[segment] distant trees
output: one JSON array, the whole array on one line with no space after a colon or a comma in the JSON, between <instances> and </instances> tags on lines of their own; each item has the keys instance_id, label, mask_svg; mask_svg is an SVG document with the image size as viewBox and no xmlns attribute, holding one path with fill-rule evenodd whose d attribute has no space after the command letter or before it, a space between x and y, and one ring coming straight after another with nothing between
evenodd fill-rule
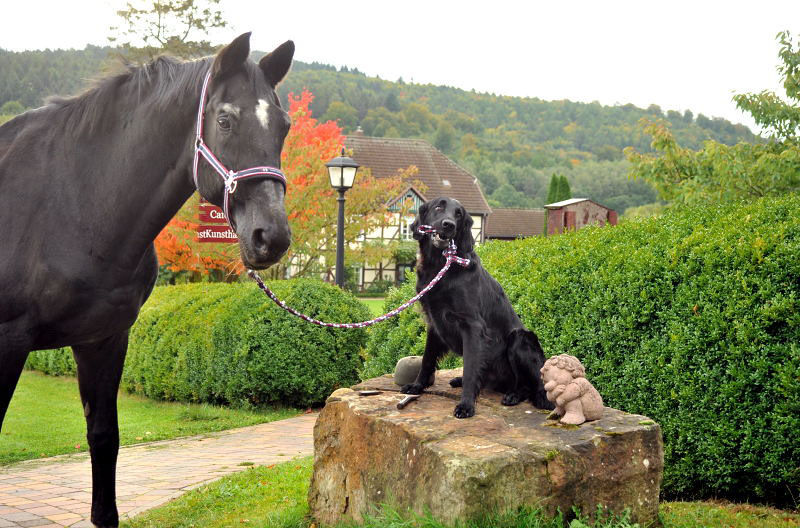
<instances>
[{"instance_id":1,"label":"distant trees","mask_svg":"<svg viewBox=\"0 0 800 528\"><path fill-rule=\"evenodd\" d=\"M500 206L540 207L547 202L548 183L554 172L566 175L574 192L619 210L655 201L657 196L645 179L629 180L623 149L632 145L638 153L652 153L651 139L637 123L645 116L652 120L669 117L671 135L684 148L698 149L708 137L728 146L743 141L752 143L760 140L745 127L720 119L696 116L691 112L664 111L655 104L645 109L633 105L615 106L490 95L438 86L394 82L368 77L352 69L337 69L329 65L296 63L292 72L279 88L281 99L288 108L288 92L301 93L306 86L314 86L313 113L324 121L335 120L347 135L360 126L370 136L422 138L433 144L477 177L490 203ZM40 106L43 95L75 93L83 85L82 79L94 77L111 48L89 48L82 52L0 52L0 104L14 99L26 107ZM189 41L202 38L189 35Z\"/></svg>"}]
</instances>

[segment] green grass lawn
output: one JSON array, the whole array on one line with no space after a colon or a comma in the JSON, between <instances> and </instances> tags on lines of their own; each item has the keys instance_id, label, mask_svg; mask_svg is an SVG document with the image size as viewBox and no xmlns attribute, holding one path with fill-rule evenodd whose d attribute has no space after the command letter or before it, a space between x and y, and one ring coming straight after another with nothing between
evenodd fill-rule
<instances>
[{"instance_id":1,"label":"green grass lawn","mask_svg":"<svg viewBox=\"0 0 800 528\"><path fill-rule=\"evenodd\" d=\"M235 526L248 526L256 528L312 528L312 522L308 519L307 492L312 469L312 457L307 457L268 467L257 466L195 490L161 507L148 511L122 523L122 528L219 528ZM773 509L748 505L720 504L701 502L668 502L661 505L661 515L665 528L787 528L800 526L800 515ZM482 522L470 523L466 528L562 528L561 520L549 518L535 511L499 515ZM430 518L422 517L410 521L390 510L385 510L382 514L365 522L366 528L442 528L441 524ZM637 526L618 518L595 523L595 528L630 528ZM572 521L571 528L584 528L590 524Z\"/></svg>"},{"instance_id":2,"label":"green grass lawn","mask_svg":"<svg viewBox=\"0 0 800 528\"><path fill-rule=\"evenodd\" d=\"M384 314L383 310L384 298L360 298L359 300L367 306L374 316L378 316Z\"/></svg>"},{"instance_id":3,"label":"green grass lawn","mask_svg":"<svg viewBox=\"0 0 800 528\"><path fill-rule=\"evenodd\" d=\"M86 451L85 422L76 379L69 377L53 377L26 370L22 375L6 416L0 436L0 465L28 459ZM296 415L300 411L290 408L269 408L262 410L240 410L201 404L186 404L155 401L121 392L118 402L121 444L125 445L205 433L267 422Z\"/></svg>"}]
</instances>

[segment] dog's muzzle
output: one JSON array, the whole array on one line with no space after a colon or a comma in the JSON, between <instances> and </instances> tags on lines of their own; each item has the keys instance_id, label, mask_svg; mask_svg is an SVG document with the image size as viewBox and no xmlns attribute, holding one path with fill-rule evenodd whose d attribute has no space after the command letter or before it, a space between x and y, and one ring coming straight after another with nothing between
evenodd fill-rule
<instances>
[{"instance_id":1,"label":"dog's muzzle","mask_svg":"<svg viewBox=\"0 0 800 528\"><path fill-rule=\"evenodd\" d=\"M431 240L434 246L438 249L444 249L448 247L450 242L451 238L444 236L438 232L434 232L431 236Z\"/></svg>"}]
</instances>

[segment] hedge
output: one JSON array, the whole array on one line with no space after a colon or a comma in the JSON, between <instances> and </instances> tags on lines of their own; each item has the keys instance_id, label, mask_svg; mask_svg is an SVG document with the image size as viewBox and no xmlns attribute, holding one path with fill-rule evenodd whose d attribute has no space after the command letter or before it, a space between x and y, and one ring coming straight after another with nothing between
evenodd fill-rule
<instances>
[{"instance_id":1,"label":"hedge","mask_svg":"<svg viewBox=\"0 0 800 528\"><path fill-rule=\"evenodd\" d=\"M500 282L526 325L539 335L547 356L568 352L580 358L607 405L652 417L662 426L665 444L664 495L671 498L722 498L763 501L790 507L800 494L800 199L797 195L748 203L674 210L658 218L630 220L612 228L589 228L560 236L488 243L478 250L485 266ZM413 312L373 333L368 345L365 371L374 376L404 354L420 352L423 339L419 315ZM405 298L414 288L409 284L391 298Z\"/></svg>"},{"instance_id":2,"label":"hedge","mask_svg":"<svg viewBox=\"0 0 800 528\"><path fill-rule=\"evenodd\" d=\"M153 398L180 401L197 401L247 406L275 403L305 407L321 404L334 389L356 383L367 336L363 329L340 330L314 326L282 311L253 284L198 284L157 287L143 308L132 330L122 381L123 389ZM358 321L370 318L369 310L353 296L325 283L304 279L275 282L269 285L278 296L297 309L319 319L339 322ZM74 365L67 350L32 353L28 366L53 374L74 373Z\"/></svg>"}]
</instances>

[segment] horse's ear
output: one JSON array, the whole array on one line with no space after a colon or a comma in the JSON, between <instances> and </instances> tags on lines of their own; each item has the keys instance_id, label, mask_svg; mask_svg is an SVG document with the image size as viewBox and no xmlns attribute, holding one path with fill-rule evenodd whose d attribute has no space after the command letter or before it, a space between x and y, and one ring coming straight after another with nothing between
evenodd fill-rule
<instances>
[{"instance_id":1,"label":"horse's ear","mask_svg":"<svg viewBox=\"0 0 800 528\"><path fill-rule=\"evenodd\" d=\"M215 78L220 77L224 77L242 68L250 53L250 31L239 36L217 53L213 67L213 75Z\"/></svg>"},{"instance_id":2,"label":"horse's ear","mask_svg":"<svg viewBox=\"0 0 800 528\"><path fill-rule=\"evenodd\" d=\"M418 210L417 215L414 221L409 227L412 233L412 237L416 240L421 240L424 235L418 232L418 227L424 223L424 218L429 206L427 202L420 206Z\"/></svg>"},{"instance_id":3,"label":"horse's ear","mask_svg":"<svg viewBox=\"0 0 800 528\"><path fill-rule=\"evenodd\" d=\"M461 206L462 219L464 220L460 224L459 229L456 235L456 244L459 252L463 254L467 254L472 252L474 248L474 238L472 234L473 219L471 215Z\"/></svg>"},{"instance_id":4,"label":"horse's ear","mask_svg":"<svg viewBox=\"0 0 800 528\"><path fill-rule=\"evenodd\" d=\"M265 76L267 81L271 86L276 87L283 79L288 72L291 66L295 48L293 41L288 40L270 53L266 55L259 61L259 65Z\"/></svg>"}]
</instances>

